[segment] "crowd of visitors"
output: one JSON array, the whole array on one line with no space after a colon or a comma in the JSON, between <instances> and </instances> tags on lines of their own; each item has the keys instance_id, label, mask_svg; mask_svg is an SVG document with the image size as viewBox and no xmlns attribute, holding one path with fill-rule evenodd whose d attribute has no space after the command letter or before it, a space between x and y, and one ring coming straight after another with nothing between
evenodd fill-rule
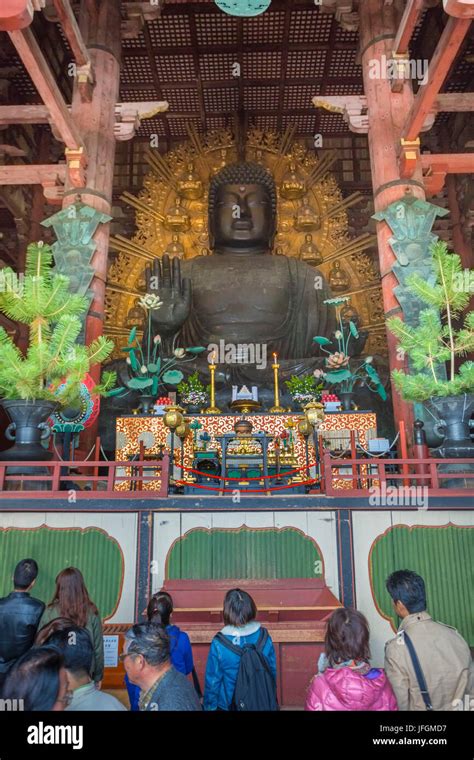
<instances>
[{"instance_id":1,"label":"crowd of visitors","mask_svg":"<svg viewBox=\"0 0 474 760\"><path fill-rule=\"evenodd\" d=\"M386 643L384 668L371 667L370 632L367 620L360 611L343 607L336 609L328 620L324 648L317 664L317 670L308 687L305 709L309 711L337 711L454 710L473 695L473 667L469 646L454 628L435 621L428 615L424 580L413 571L401 570L391 574L385 583L401 622L397 636ZM277 710L277 664L274 646L268 630L257 621L257 605L247 592L238 588L227 591L223 608L224 628L213 637L207 660L203 695L194 666L192 648L188 635L172 622L173 600L164 590L152 596L147 609L147 622L134 624L126 633L124 647L119 659L123 662L131 710L214 711ZM20 700L25 711L123 711L127 709L119 700L101 689L104 666L102 625L98 609L90 598L80 570L68 567L57 575L55 592L48 606L31 595L38 573L38 565L32 558L19 561L13 576L13 591L0 601L0 696L3 701Z\"/></svg>"}]
</instances>

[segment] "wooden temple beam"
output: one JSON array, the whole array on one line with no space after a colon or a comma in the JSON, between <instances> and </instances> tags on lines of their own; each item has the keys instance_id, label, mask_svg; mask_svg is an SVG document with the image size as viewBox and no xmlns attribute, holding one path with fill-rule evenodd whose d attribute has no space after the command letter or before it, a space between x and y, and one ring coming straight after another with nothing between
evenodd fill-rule
<instances>
[{"instance_id":1,"label":"wooden temple beam","mask_svg":"<svg viewBox=\"0 0 474 760\"><path fill-rule=\"evenodd\" d=\"M67 148L74 150L83 149L83 156L86 161L85 149L79 132L69 112L51 71L31 29L26 29L9 32L10 37L38 92L50 114L54 126Z\"/></svg>"},{"instance_id":2,"label":"wooden temple beam","mask_svg":"<svg viewBox=\"0 0 474 760\"><path fill-rule=\"evenodd\" d=\"M42 8L41 0L1 0L0 7L0 31L12 31L21 29L30 25L33 20L34 12Z\"/></svg>"},{"instance_id":3,"label":"wooden temple beam","mask_svg":"<svg viewBox=\"0 0 474 760\"><path fill-rule=\"evenodd\" d=\"M151 118L162 112L166 111L168 107L167 101L135 102L117 103L115 107L116 125L116 139L131 139L139 127L141 119ZM47 107L43 105L23 106L0 106L0 127L12 124L27 124L54 123ZM68 112L71 107L67 106Z\"/></svg>"},{"instance_id":4,"label":"wooden temple beam","mask_svg":"<svg viewBox=\"0 0 474 760\"><path fill-rule=\"evenodd\" d=\"M329 90L334 86L340 84L340 80L335 79L334 77L324 80L323 77L314 78L308 77L301 77L299 78L291 79L291 85L298 86L325 84ZM257 79L245 77L241 77L243 87L266 87L277 86L281 83L281 79L267 78ZM238 89L237 78L226 78L222 79L202 82L203 90L222 88L231 88ZM174 90L183 90L195 88L196 81L189 81L175 82L165 81L160 84L160 88L171 88ZM153 88L150 83L144 83L138 82L135 84L124 84L120 89L124 95L129 91L135 92L140 91L148 91ZM360 85L360 77L348 77L344 79L344 84ZM275 107L275 111L279 110Z\"/></svg>"},{"instance_id":5,"label":"wooden temple beam","mask_svg":"<svg viewBox=\"0 0 474 760\"><path fill-rule=\"evenodd\" d=\"M450 174L465 173L467 174L474 173L474 153L449 153L445 154L421 154L421 165L424 170L433 167Z\"/></svg>"},{"instance_id":6,"label":"wooden temple beam","mask_svg":"<svg viewBox=\"0 0 474 760\"><path fill-rule=\"evenodd\" d=\"M423 173L423 180L427 196L431 196L440 193L444 186L447 174L469 174L474 173L474 153L461 153L459 154L423 154L420 156Z\"/></svg>"},{"instance_id":7,"label":"wooden temple beam","mask_svg":"<svg viewBox=\"0 0 474 760\"><path fill-rule=\"evenodd\" d=\"M434 101L432 111L436 113L441 112L469 112L474 111L474 93L470 92L466 93L442 93L438 94Z\"/></svg>"},{"instance_id":8,"label":"wooden temple beam","mask_svg":"<svg viewBox=\"0 0 474 760\"><path fill-rule=\"evenodd\" d=\"M449 15L460 18L467 18L474 19L474 5L473 0L443 0L444 11Z\"/></svg>"},{"instance_id":9,"label":"wooden temple beam","mask_svg":"<svg viewBox=\"0 0 474 760\"><path fill-rule=\"evenodd\" d=\"M397 55L408 53L409 43L424 4L424 0L408 0L396 35L393 47L393 53Z\"/></svg>"},{"instance_id":10,"label":"wooden temple beam","mask_svg":"<svg viewBox=\"0 0 474 760\"><path fill-rule=\"evenodd\" d=\"M428 81L419 87L400 137L407 143L412 143L417 140L422 129L423 125L433 108L434 102L452 65L471 23L470 19L457 18L450 16L445 27L429 65L428 72Z\"/></svg>"},{"instance_id":11,"label":"wooden temple beam","mask_svg":"<svg viewBox=\"0 0 474 760\"><path fill-rule=\"evenodd\" d=\"M59 164L55 165L41 164L37 165L29 164L9 165L0 165L0 185L15 185L42 184L54 182L64 183L66 175L67 168L66 164Z\"/></svg>"},{"instance_id":12,"label":"wooden temple beam","mask_svg":"<svg viewBox=\"0 0 474 760\"><path fill-rule=\"evenodd\" d=\"M0 126L7 126L11 124L36 124L49 123L51 119L49 111L47 107L43 105L27 105L25 106L17 105L11 106L0 106Z\"/></svg>"},{"instance_id":13,"label":"wooden temple beam","mask_svg":"<svg viewBox=\"0 0 474 760\"><path fill-rule=\"evenodd\" d=\"M90 56L83 39L77 22L69 0L53 0L54 5L57 15L69 44L77 66L84 66L90 64Z\"/></svg>"}]
</instances>

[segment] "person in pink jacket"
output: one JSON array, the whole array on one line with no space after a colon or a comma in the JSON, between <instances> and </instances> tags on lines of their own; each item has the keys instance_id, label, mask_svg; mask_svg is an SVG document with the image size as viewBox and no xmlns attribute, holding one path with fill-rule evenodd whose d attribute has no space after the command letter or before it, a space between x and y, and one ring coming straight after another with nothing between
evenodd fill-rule
<instances>
[{"instance_id":1,"label":"person in pink jacket","mask_svg":"<svg viewBox=\"0 0 474 760\"><path fill-rule=\"evenodd\" d=\"M312 680L308 689L305 707L306 711L397 711L397 701L383 669L370 667L369 628L367 620L360 612L349 608L338 608L331 616L328 622L325 640L325 652L320 656L318 664L318 673Z\"/></svg>"}]
</instances>

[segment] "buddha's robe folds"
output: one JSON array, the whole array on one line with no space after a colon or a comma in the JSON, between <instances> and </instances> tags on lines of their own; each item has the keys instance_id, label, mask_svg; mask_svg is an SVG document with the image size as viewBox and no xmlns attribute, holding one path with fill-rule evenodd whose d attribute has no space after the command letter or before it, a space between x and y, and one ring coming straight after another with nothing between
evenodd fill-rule
<instances>
[{"instance_id":1,"label":"buddha's robe folds","mask_svg":"<svg viewBox=\"0 0 474 760\"><path fill-rule=\"evenodd\" d=\"M332 295L321 271L296 259L266 254L250 256L237 254L222 256L215 254L209 257L199 257L182 262L182 276L190 279L192 284L192 303L190 315L179 334L177 346L208 346L223 340L231 344L265 344L269 356L275 351L281 360L296 360L318 356L318 346L313 341L314 335L330 336L335 328L334 307L323 302Z\"/></svg>"}]
</instances>

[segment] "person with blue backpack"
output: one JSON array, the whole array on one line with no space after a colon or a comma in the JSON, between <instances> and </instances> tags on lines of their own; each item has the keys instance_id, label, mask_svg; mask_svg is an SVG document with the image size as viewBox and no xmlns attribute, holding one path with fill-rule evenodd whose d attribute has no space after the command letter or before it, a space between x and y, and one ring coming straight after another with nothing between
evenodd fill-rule
<instances>
[{"instance_id":1,"label":"person with blue backpack","mask_svg":"<svg viewBox=\"0 0 474 760\"><path fill-rule=\"evenodd\" d=\"M217 710L222 711L278 711L276 684L276 657L273 642L267 630L256 620L257 610L254 600L247 592L237 588L228 591L225 597L223 610L224 628L212 639L206 669L203 708L207 711Z\"/></svg>"},{"instance_id":2,"label":"person with blue backpack","mask_svg":"<svg viewBox=\"0 0 474 760\"><path fill-rule=\"evenodd\" d=\"M166 592L162 591L153 595L147 606L147 617L149 622L164 625L170 640L170 648L171 662L176 670L186 675L192 674L194 685L199 697L202 697L201 691L194 667L192 648L188 635L177 626L170 623L171 616L173 611L173 601L171 595ZM130 682L126 674L125 681L132 711L139 711L140 688Z\"/></svg>"}]
</instances>

